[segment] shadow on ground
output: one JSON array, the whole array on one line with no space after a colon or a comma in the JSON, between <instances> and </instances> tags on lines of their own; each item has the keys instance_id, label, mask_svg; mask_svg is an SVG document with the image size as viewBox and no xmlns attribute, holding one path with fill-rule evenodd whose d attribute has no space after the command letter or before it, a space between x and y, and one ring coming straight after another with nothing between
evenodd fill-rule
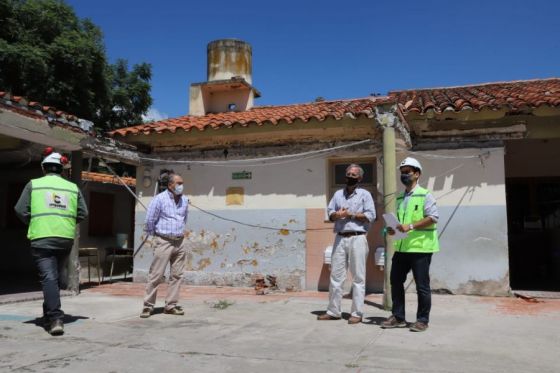
<instances>
[{"instance_id":1,"label":"shadow on ground","mask_svg":"<svg viewBox=\"0 0 560 373\"><path fill-rule=\"evenodd\" d=\"M28 324L32 324L38 327L42 328L46 331L48 331L49 323L42 317L38 317L32 320L25 321L22 323ZM81 316L76 316L68 314L65 314L63 318L63 323L66 324L70 324L76 322L80 320L89 319L89 317Z\"/></svg>"}]
</instances>

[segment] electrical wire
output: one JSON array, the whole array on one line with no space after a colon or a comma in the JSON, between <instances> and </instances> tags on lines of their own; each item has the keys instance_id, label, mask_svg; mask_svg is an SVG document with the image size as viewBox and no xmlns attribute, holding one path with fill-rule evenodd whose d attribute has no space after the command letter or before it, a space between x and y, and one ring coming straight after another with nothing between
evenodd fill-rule
<instances>
[{"instance_id":1,"label":"electrical wire","mask_svg":"<svg viewBox=\"0 0 560 373\"><path fill-rule=\"evenodd\" d=\"M488 156L492 153L500 151L502 149L492 149L486 150L478 154L472 155L446 155L424 152L414 151L401 147L397 147L397 150L428 159L479 159L484 156Z\"/></svg>"},{"instance_id":2,"label":"electrical wire","mask_svg":"<svg viewBox=\"0 0 560 373\"><path fill-rule=\"evenodd\" d=\"M320 155L327 154L343 149L365 144L371 142L371 139L367 139L347 144L341 145L328 148L293 154L258 158L216 161L194 161L166 159L151 157L137 157L140 161L165 164L181 164L192 165L215 166L223 167L256 166L264 166L282 164L295 162L320 156ZM111 152L103 151L95 148L92 152L109 156L115 156Z\"/></svg>"},{"instance_id":3,"label":"electrical wire","mask_svg":"<svg viewBox=\"0 0 560 373\"><path fill-rule=\"evenodd\" d=\"M159 158L139 157L139 159L152 162L171 163L176 163L183 164L234 167L241 165L249 166L251 162L265 162L273 160L285 160L284 162L264 163L253 165L251 166L266 166L310 159L345 148L360 145L372 141L368 139L349 144L318 150L289 155L248 159L242 160L218 161L192 161L166 160ZM322 228L292 229L266 226L248 223L224 217L201 208L190 202L189 204L201 212L219 219L254 228L278 231L294 232L321 231L331 231L332 227ZM407 151L408 153L417 155L425 158L440 159L482 159L483 156L488 156L493 152L498 150L488 150L477 155L459 156L449 156L437 154L420 152ZM104 159L109 170L147 211L146 207L137 196L112 169ZM435 176L436 178L443 176L464 166L463 163ZM397 197L397 192L382 197L392 197L388 201L384 201L384 208ZM464 194L452 215L448 220L444 228L448 226L464 197ZM110 153L98 150L98 152L109 154ZM444 194L444 196L454 191L454 190Z\"/></svg>"},{"instance_id":4,"label":"electrical wire","mask_svg":"<svg viewBox=\"0 0 560 373\"><path fill-rule=\"evenodd\" d=\"M287 228L283 227L273 227L254 224L242 222L234 219L223 217L201 208L189 201L189 205L206 214L222 220L232 222L237 224L255 228L257 228L277 231L290 232L296 232L300 233L308 231L316 231L331 230L332 232L332 227L320 228L294 229ZM114 171L107 163L106 165L109 170L128 191L142 207L146 210L148 209L146 207L139 198ZM107 162L103 160L105 163Z\"/></svg>"},{"instance_id":5,"label":"electrical wire","mask_svg":"<svg viewBox=\"0 0 560 373\"><path fill-rule=\"evenodd\" d=\"M189 205L204 213L219 219L250 227L264 229L269 230L289 232L296 232L301 233L309 231L324 231L328 230L332 231L333 227L323 228L317 228L297 229L293 229L282 227L283 228L266 226L248 223L239 221L234 219L226 218L203 209L195 205L189 201Z\"/></svg>"}]
</instances>

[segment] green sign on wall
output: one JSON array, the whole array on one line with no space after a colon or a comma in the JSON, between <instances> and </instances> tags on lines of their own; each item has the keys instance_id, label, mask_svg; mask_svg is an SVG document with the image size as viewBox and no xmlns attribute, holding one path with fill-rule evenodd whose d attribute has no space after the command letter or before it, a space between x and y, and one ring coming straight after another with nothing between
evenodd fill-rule
<instances>
[{"instance_id":1,"label":"green sign on wall","mask_svg":"<svg viewBox=\"0 0 560 373\"><path fill-rule=\"evenodd\" d=\"M233 180L248 179L252 179L252 172L243 171L241 172L233 172L232 174L232 178Z\"/></svg>"}]
</instances>

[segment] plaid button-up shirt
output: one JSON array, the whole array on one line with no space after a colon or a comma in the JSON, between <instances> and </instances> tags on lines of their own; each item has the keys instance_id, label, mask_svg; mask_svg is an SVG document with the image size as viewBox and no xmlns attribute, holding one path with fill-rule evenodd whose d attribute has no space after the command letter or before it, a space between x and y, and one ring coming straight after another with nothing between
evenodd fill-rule
<instances>
[{"instance_id":1,"label":"plaid button-up shirt","mask_svg":"<svg viewBox=\"0 0 560 373\"><path fill-rule=\"evenodd\" d=\"M149 206L147 212L145 229L146 233L152 235L156 234L166 236L178 237L184 235L188 213L188 199L184 194L176 204L174 196L169 190L165 190L154 197Z\"/></svg>"}]
</instances>

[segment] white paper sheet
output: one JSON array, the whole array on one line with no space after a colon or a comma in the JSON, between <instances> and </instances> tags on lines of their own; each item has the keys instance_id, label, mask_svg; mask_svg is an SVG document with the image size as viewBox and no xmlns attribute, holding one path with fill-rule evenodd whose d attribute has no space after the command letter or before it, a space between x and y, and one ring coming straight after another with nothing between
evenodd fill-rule
<instances>
[{"instance_id":1,"label":"white paper sheet","mask_svg":"<svg viewBox=\"0 0 560 373\"><path fill-rule=\"evenodd\" d=\"M400 223L397 218L393 213L384 213L383 216L386 226L392 228L395 232L395 233L392 237L395 239L402 239L407 237L407 233L398 231L396 227L396 226L400 224Z\"/></svg>"}]
</instances>

